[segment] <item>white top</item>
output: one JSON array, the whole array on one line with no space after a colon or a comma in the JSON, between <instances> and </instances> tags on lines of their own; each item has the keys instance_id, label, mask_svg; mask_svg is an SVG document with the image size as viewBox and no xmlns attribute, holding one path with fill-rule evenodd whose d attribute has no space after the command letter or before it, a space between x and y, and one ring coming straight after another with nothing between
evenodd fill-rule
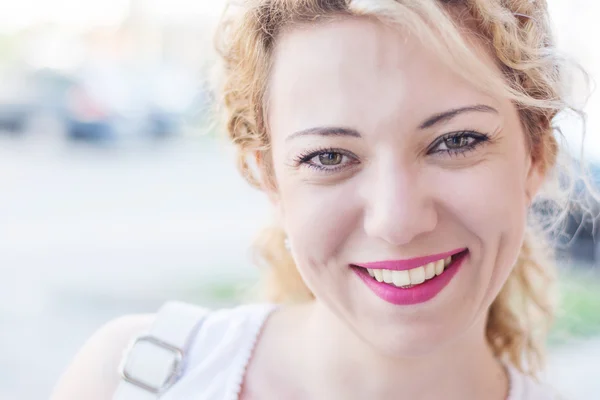
<instances>
[{"instance_id":1,"label":"white top","mask_svg":"<svg viewBox=\"0 0 600 400\"><path fill-rule=\"evenodd\" d=\"M256 342L265 321L269 315L278 306L271 304L256 304L215 311L210 311L181 303L168 303L159 312L154 326L150 331L150 335L165 341L162 345L148 344L145 340L132 348L126 356L123 363L130 377L140 377L140 381L159 387L165 382L165 365L171 368L175 352L162 346L169 344L182 350L184 360L180 373L173 377L174 383L159 395L123 380L113 400L149 400L153 399L170 400L237 400L246 369ZM560 397L547 386L541 385L507 365L511 386L508 400L555 400ZM187 321L187 323L174 323L178 321Z\"/></svg>"}]
</instances>

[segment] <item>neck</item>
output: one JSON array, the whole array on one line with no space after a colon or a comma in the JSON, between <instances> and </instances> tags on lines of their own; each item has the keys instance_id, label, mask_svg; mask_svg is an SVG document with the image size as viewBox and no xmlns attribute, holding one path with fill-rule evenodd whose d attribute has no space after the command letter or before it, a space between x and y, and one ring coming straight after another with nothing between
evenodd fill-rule
<instances>
[{"instance_id":1,"label":"neck","mask_svg":"<svg viewBox=\"0 0 600 400\"><path fill-rule=\"evenodd\" d=\"M387 399L398 398L398 394L402 394L402 398L419 399L474 399L478 398L495 399L507 399L508 381L503 368L493 354L485 338L485 319L480 320L455 341L421 357L391 357L376 351L373 347L358 337L346 324L318 303L314 303L305 310L309 314L308 323L299 332L305 345L302 354L297 354L304 375L303 386L309 390L316 388L309 398L372 398Z\"/></svg>"}]
</instances>

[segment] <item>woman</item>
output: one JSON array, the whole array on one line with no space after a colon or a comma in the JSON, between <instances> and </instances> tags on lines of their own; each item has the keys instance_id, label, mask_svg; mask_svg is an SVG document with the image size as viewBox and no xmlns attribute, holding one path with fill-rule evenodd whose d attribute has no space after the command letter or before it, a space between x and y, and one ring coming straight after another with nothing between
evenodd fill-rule
<instances>
[{"instance_id":1,"label":"woman","mask_svg":"<svg viewBox=\"0 0 600 400\"><path fill-rule=\"evenodd\" d=\"M533 379L541 365L544 337L552 311L550 297L551 269L536 249L543 239L530 233L529 209L544 183L551 183L559 149L553 134L553 117L568 106L559 90L561 68L552 43L545 0L454 0L260 0L249 2L222 26L219 49L224 61L225 82L223 95L229 136L239 150L241 173L269 196L279 222L258 244L263 260L269 264L265 278L268 302L208 313L182 305L169 305L156 316L126 317L105 326L83 349L64 376L55 393L55 399L158 398L179 399L552 399L555 392ZM116 369L127 342L149 328L153 338L140 339L125 358L122 381Z\"/></svg>"}]
</instances>

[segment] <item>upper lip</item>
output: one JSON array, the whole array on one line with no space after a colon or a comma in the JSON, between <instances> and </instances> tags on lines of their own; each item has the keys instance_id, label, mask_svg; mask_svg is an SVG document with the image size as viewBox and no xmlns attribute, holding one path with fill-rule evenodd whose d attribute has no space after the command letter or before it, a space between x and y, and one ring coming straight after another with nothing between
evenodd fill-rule
<instances>
[{"instance_id":1,"label":"upper lip","mask_svg":"<svg viewBox=\"0 0 600 400\"><path fill-rule=\"evenodd\" d=\"M468 249L466 248L461 248L442 253L420 257L402 260L392 260L378 261L366 263L356 263L352 265L370 269L376 269L399 270L397 271L407 270L423 266L431 262L434 262L460 253Z\"/></svg>"}]
</instances>

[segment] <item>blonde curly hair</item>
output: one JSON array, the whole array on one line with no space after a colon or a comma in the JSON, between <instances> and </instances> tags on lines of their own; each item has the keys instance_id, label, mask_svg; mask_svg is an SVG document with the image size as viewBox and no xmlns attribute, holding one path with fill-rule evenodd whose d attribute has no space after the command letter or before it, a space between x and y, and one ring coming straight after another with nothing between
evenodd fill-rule
<instances>
[{"instance_id":1,"label":"blonde curly hair","mask_svg":"<svg viewBox=\"0 0 600 400\"><path fill-rule=\"evenodd\" d=\"M227 13L219 28L216 45L223 62L222 99L228 135L238 151L239 169L248 182L258 188L277 187L271 172L270 142L265 115L266 92L274 45L280 32L296 24L312 24L343 17L374 18L386 24L399 24L436 49L438 54L458 73L485 91L504 94L516 105L525 132L530 153L540 169L554 181L558 180L552 172L557 162L559 147L554 134L553 120L558 112L570 108L561 88L562 60L554 49L546 0L247 0L238 6L235 13ZM497 357L507 360L524 373L535 375L543 365L545 338L553 317L553 294L554 270L544 236L535 233L534 221L530 221L518 260L507 282L489 309L486 331L487 339ZM256 243L258 259L264 266L264 294L268 300L279 302L302 302L312 298L284 244L285 232L279 227L275 226L265 230ZM487 45L502 72L501 79L482 62L469 45L465 30ZM257 156L261 158L263 171L256 171L251 162Z\"/></svg>"}]
</instances>

